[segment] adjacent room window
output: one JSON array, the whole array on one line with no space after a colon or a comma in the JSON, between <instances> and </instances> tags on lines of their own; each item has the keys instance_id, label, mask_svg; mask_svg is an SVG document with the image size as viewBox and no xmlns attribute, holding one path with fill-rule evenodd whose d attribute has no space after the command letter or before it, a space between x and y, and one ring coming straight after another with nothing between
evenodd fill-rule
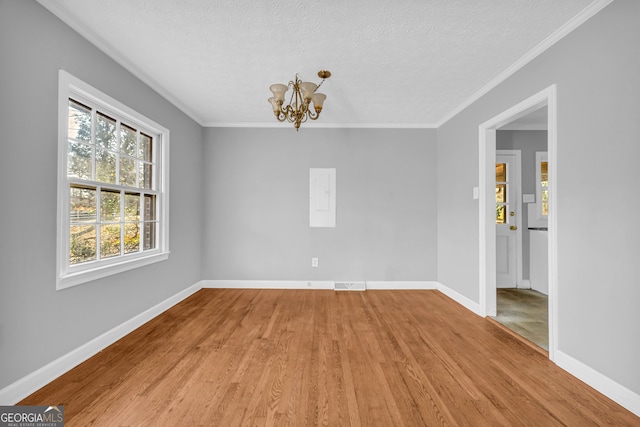
<instances>
[{"instance_id":1,"label":"adjacent room window","mask_svg":"<svg viewBox=\"0 0 640 427\"><path fill-rule=\"evenodd\" d=\"M547 152L536 152L536 171L537 193L537 201L538 201L536 209L538 215L538 219L547 219L549 210L549 196L548 173L548 156Z\"/></svg>"},{"instance_id":2,"label":"adjacent room window","mask_svg":"<svg viewBox=\"0 0 640 427\"><path fill-rule=\"evenodd\" d=\"M496 163L496 224L508 224L507 215L508 206L511 201L507 199L508 192L507 190L509 185L507 175L507 163Z\"/></svg>"},{"instance_id":3,"label":"adjacent room window","mask_svg":"<svg viewBox=\"0 0 640 427\"><path fill-rule=\"evenodd\" d=\"M169 131L65 72L61 70L60 75L58 214L58 271L57 288L61 289L165 259L168 255L167 180Z\"/></svg>"}]
</instances>

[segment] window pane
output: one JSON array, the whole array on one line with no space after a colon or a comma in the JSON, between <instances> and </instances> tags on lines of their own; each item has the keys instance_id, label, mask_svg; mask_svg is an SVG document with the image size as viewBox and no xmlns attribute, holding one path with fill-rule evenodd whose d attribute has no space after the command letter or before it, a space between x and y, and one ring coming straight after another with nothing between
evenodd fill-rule
<instances>
[{"instance_id":1,"label":"window pane","mask_svg":"<svg viewBox=\"0 0 640 427\"><path fill-rule=\"evenodd\" d=\"M116 183L116 155L107 151L102 149L98 149L96 155L96 180L100 182L111 183Z\"/></svg>"},{"instance_id":2,"label":"window pane","mask_svg":"<svg viewBox=\"0 0 640 427\"><path fill-rule=\"evenodd\" d=\"M67 176L80 179L89 180L91 179L92 166L91 162L92 150L92 146L82 143L78 143L70 141L68 145L67 166Z\"/></svg>"},{"instance_id":3,"label":"window pane","mask_svg":"<svg viewBox=\"0 0 640 427\"><path fill-rule=\"evenodd\" d=\"M71 265L94 260L96 259L96 229L95 225L72 225L70 228L70 246L69 261Z\"/></svg>"},{"instance_id":4,"label":"window pane","mask_svg":"<svg viewBox=\"0 0 640 427\"><path fill-rule=\"evenodd\" d=\"M78 188L71 187L70 192L70 221L74 223L83 222L96 222L97 207L96 206L96 191L92 189Z\"/></svg>"},{"instance_id":5,"label":"window pane","mask_svg":"<svg viewBox=\"0 0 640 427\"><path fill-rule=\"evenodd\" d=\"M505 224L506 222L506 212L507 206L502 204L497 203L496 206L496 224Z\"/></svg>"},{"instance_id":6,"label":"window pane","mask_svg":"<svg viewBox=\"0 0 640 427\"><path fill-rule=\"evenodd\" d=\"M497 184L496 187L496 202L503 203L504 203L508 202L506 188L507 190L507 184Z\"/></svg>"},{"instance_id":7,"label":"window pane","mask_svg":"<svg viewBox=\"0 0 640 427\"><path fill-rule=\"evenodd\" d=\"M144 195L144 237L143 250L155 249L156 245L156 199L157 199L155 195Z\"/></svg>"},{"instance_id":8,"label":"window pane","mask_svg":"<svg viewBox=\"0 0 640 427\"><path fill-rule=\"evenodd\" d=\"M137 223L126 223L125 226L124 249L125 253L131 253L139 251L140 243L140 224L136 222Z\"/></svg>"},{"instance_id":9,"label":"window pane","mask_svg":"<svg viewBox=\"0 0 640 427\"><path fill-rule=\"evenodd\" d=\"M148 162L152 162L152 139L150 136L140 133L140 145L139 158L143 160Z\"/></svg>"},{"instance_id":10,"label":"window pane","mask_svg":"<svg viewBox=\"0 0 640 427\"><path fill-rule=\"evenodd\" d=\"M100 228L100 241L101 243L100 254L102 258L106 258L115 256L120 255L120 242L121 238L120 233L121 226L118 224L114 224L112 225L102 225Z\"/></svg>"},{"instance_id":11,"label":"window pane","mask_svg":"<svg viewBox=\"0 0 640 427\"><path fill-rule=\"evenodd\" d=\"M496 182L507 182L507 168L505 163L500 163L496 164Z\"/></svg>"},{"instance_id":12,"label":"window pane","mask_svg":"<svg viewBox=\"0 0 640 427\"><path fill-rule=\"evenodd\" d=\"M97 114L96 139L96 146L113 151L117 151L118 147L117 144L117 140L115 132L116 128L116 121L113 119L100 113Z\"/></svg>"},{"instance_id":13,"label":"window pane","mask_svg":"<svg viewBox=\"0 0 640 427\"><path fill-rule=\"evenodd\" d=\"M68 137L87 142L91 142L91 110L88 108L70 99L69 102Z\"/></svg>"},{"instance_id":14,"label":"window pane","mask_svg":"<svg viewBox=\"0 0 640 427\"><path fill-rule=\"evenodd\" d=\"M120 184L124 186L135 187L136 185L136 170L135 166L136 160L132 158L126 157L120 157Z\"/></svg>"},{"instance_id":15,"label":"window pane","mask_svg":"<svg viewBox=\"0 0 640 427\"><path fill-rule=\"evenodd\" d=\"M144 195L144 221L151 221L156 220L156 214L155 210L156 206L156 196L152 195Z\"/></svg>"},{"instance_id":16,"label":"window pane","mask_svg":"<svg viewBox=\"0 0 640 427\"><path fill-rule=\"evenodd\" d=\"M120 193L118 192L103 190L100 195L101 196L100 209L101 212L100 217L102 222L109 221L121 221L120 208Z\"/></svg>"},{"instance_id":17,"label":"window pane","mask_svg":"<svg viewBox=\"0 0 640 427\"><path fill-rule=\"evenodd\" d=\"M140 177L139 188L152 189L152 179L153 165L146 163L140 163Z\"/></svg>"},{"instance_id":18,"label":"window pane","mask_svg":"<svg viewBox=\"0 0 640 427\"><path fill-rule=\"evenodd\" d=\"M144 222L144 245L143 250L155 249L156 244L155 240L156 232L156 222Z\"/></svg>"},{"instance_id":19,"label":"window pane","mask_svg":"<svg viewBox=\"0 0 640 427\"><path fill-rule=\"evenodd\" d=\"M125 194L125 221L140 221L140 195L134 194Z\"/></svg>"},{"instance_id":20,"label":"window pane","mask_svg":"<svg viewBox=\"0 0 640 427\"><path fill-rule=\"evenodd\" d=\"M548 186L548 162L544 161L540 163L541 173L541 184L544 188Z\"/></svg>"},{"instance_id":21,"label":"window pane","mask_svg":"<svg viewBox=\"0 0 640 427\"><path fill-rule=\"evenodd\" d=\"M125 154L129 156L135 157L136 155L137 144L136 143L136 130L126 125L121 124L121 141L120 152Z\"/></svg>"}]
</instances>

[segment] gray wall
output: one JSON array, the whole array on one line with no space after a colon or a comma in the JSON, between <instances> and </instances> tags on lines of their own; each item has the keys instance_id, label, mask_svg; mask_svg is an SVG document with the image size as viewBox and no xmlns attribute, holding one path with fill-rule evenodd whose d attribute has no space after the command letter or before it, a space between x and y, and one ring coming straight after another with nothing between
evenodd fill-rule
<instances>
[{"instance_id":1,"label":"gray wall","mask_svg":"<svg viewBox=\"0 0 640 427\"><path fill-rule=\"evenodd\" d=\"M478 185L478 126L550 85L557 84L558 155L557 159L558 307L559 350L600 372L636 393L640 393L640 313L637 261L640 257L640 228L635 226L640 208L640 169L637 162L640 157L640 78L640 2L633 0L616 0L580 27L438 129L438 278L441 283L478 302L478 202L470 197L471 188ZM450 176L457 177L450 189Z\"/></svg>"},{"instance_id":2,"label":"gray wall","mask_svg":"<svg viewBox=\"0 0 640 427\"><path fill-rule=\"evenodd\" d=\"M203 279L306 280L373 280L377 281L436 280L436 130L311 129L303 126L299 132L288 126L276 129L206 129L204 146L205 176L205 235ZM337 228L309 228L309 167L337 168ZM311 257L319 257L319 268L311 268Z\"/></svg>"},{"instance_id":3,"label":"gray wall","mask_svg":"<svg viewBox=\"0 0 640 427\"><path fill-rule=\"evenodd\" d=\"M536 194L536 151L547 151L547 131L541 130L498 130L496 133L496 149L501 150L519 150L521 153L522 194ZM522 235L523 279L529 279L529 232L527 226L528 222L527 203L522 203Z\"/></svg>"},{"instance_id":4,"label":"gray wall","mask_svg":"<svg viewBox=\"0 0 640 427\"><path fill-rule=\"evenodd\" d=\"M0 356L0 389L19 379L200 280L201 274L200 248L202 216L202 128L74 32L34 1L0 1L0 107L1 148L0 159L1 204L0 213ZM60 67L169 129L171 134L170 260L56 292L57 97L58 72Z\"/></svg>"}]
</instances>

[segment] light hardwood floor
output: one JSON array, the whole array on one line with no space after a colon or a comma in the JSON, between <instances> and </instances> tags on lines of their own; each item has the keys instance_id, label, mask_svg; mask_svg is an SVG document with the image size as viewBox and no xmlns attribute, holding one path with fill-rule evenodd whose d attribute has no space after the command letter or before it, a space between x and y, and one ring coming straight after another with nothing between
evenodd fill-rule
<instances>
[{"instance_id":1,"label":"light hardwood floor","mask_svg":"<svg viewBox=\"0 0 640 427\"><path fill-rule=\"evenodd\" d=\"M640 425L640 419L554 365L544 356L495 325L492 321L480 318L437 291L386 291L342 292L303 290L247 290L203 289L24 400L21 405L65 405L66 426L237 426L241 425L418 426L457 425L482 426L539 426Z\"/></svg>"}]
</instances>

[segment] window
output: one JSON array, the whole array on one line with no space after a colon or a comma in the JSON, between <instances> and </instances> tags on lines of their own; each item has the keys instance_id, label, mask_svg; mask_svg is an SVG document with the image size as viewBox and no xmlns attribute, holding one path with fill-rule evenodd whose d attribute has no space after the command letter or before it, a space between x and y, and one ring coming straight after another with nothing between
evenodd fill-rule
<instances>
[{"instance_id":1,"label":"window","mask_svg":"<svg viewBox=\"0 0 640 427\"><path fill-rule=\"evenodd\" d=\"M536 152L536 187L537 185L536 194L538 203L536 203L536 210L538 219L547 219L549 208L548 204L549 198L548 173L548 157L547 152Z\"/></svg>"},{"instance_id":2,"label":"window","mask_svg":"<svg viewBox=\"0 0 640 427\"><path fill-rule=\"evenodd\" d=\"M59 131L58 225L58 269L57 288L62 289L168 258L168 175L168 157L169 131L67 73L60 70Z\"/></svg>"},{"instance_id":3,"label":"window","mask_svg":"<svg viewBox=\"0 0 640 427\"><path fill-rule=\"evenodd\" d=\"M507 199L507 189L509 184L507 177L507 163L496 163L496 224L504 224L508 223L507 216L508 205L511 201Z\"/></svg>"}]
</instances>

